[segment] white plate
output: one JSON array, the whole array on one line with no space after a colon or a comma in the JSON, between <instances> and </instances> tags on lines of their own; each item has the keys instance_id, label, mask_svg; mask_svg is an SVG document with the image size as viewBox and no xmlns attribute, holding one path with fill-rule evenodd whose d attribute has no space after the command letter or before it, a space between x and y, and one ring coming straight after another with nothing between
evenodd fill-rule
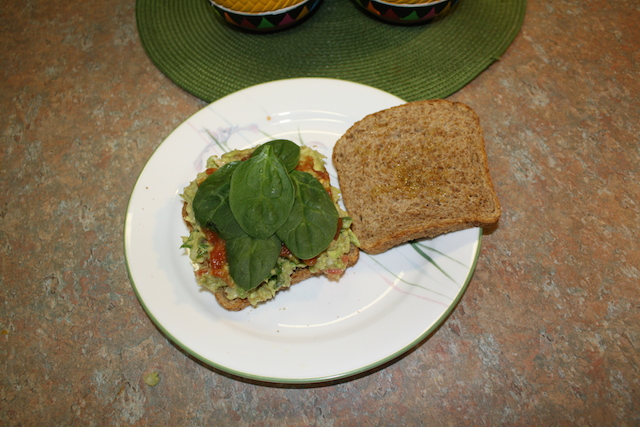
<instances>
[{"instance_id":1,"label":"white plate","mask_svg":"<svg viewBox=\"0 0 640 427\"><path fill-rule=\"evenodd\" d=\"M231 149L253 146L273 138L285 138L311 146L327 156L328 168L335 186L338 178L330 161L333 144L353 123L370 113L403 103L401 99L374 88L340 80L304 78L271 82L242 90L217 101L195 114L170 134L154 153L141 173L131 196L125 221L125 252L130 278L140 302L159 329L184 350L209 365L232 374L261 381L287 383L313 383L351 376L372 369L399 356L419 343L444 321L461 297L472 275L480 249L481 230L476 228L445 235L420 243L424 257L410 243L373 257L362 252L359 262L337 283L321 278L313 278L293 286L265 304L238 312L228 312L220 307L212 294L201 290L195 281L189 259L179 245L187 230L181 219L181 191L204 167L207 157Z\"/></svg>"}]
</instances>

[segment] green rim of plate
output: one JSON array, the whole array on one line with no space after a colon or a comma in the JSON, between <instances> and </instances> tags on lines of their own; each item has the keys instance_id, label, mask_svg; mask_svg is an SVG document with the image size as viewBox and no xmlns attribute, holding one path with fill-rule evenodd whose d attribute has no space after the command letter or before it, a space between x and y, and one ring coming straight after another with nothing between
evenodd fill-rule
<instances>
[{"instance_id":1,"label":"green rim of plate","mask_svg":"<svg viewBox=\"0 0 640 427\"><path fill-rule=\"evenodd\" d=\"M211 102L244 88L269 81L302 77L323 77L347 80L375 87L393 94L407 101L447 97L465 86L501 56L519 32L524 19L527 0L461 0L448 15L429 24L408 26L389 24L373 18L365 12L353 0L323 0L312 15L294 27L273 33L252 33L233 27L224 21L207 0L136 0L136 19L141 42L152 61L175 84L204 101Z\"/></svg>"}]
</instances>

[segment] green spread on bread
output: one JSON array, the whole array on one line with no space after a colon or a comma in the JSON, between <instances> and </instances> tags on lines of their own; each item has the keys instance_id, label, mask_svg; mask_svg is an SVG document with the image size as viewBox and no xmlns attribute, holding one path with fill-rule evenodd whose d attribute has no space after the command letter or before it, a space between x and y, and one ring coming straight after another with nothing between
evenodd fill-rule
<instances>
[{"instance_id":1,"label":"green spread on bread","mask_svg":"<svg viewBox=\"0 0 640 427\"><path fill-rule=\"evenodd\" d=\"M224 308L235 310L273 298L277 292L313 275L325 275L332 280L337 280L357 259L358 240L350 228L352 220L338 205L339 191L331 185L322 154L306 146L301 147L288 140L274 140L251 149L234 151L208 158L206 168L184 190L181 196L184 201L183 218L191 233L183 238L183 244L194 267L197 284L213 292Z\"/></svg>"}]
</instances>

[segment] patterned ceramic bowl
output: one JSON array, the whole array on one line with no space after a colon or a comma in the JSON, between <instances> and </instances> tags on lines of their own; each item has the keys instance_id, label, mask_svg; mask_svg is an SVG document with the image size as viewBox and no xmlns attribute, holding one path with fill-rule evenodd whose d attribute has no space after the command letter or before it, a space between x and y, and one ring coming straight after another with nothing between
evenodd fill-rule
<instances>
[{"instance_id":1,"label":"patterned ceramic bowl","mask_svg":"<svg viewBox=\"0 0 640 427\"><path fill-rule=\"evenodd\" d=\"M210 2L228 23L247 30L257 32L265 32L283 29L299 23L316 9L321 0L209 0Z\"/></svg>"},{"instance_id":2,"label":"patterned ceramic bowl","mask_svg":"<svg viewBox=\"0 0 640 427\"><path fill-rule=\"evenodd\" d=\"M459 0L437 0L433 1L417 0L355 0L359 5L372 15L380 19L397 24L408 24L429 23L448 14L455 6Z\"/></svg>"}]
</instances>

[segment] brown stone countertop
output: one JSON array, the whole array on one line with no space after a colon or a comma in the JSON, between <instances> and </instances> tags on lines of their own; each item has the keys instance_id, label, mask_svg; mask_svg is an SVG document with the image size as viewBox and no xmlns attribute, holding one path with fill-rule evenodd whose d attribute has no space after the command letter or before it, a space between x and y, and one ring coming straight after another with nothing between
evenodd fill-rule
<instances>
[{"instance_id":1,"label":"brown stone countertop","mask_svg":"<svg viewBox=\"0 0 640 427\"><path fill-rule=\"evenodd\" d=\"M178 88L151 63L140 44L135 23L135 0L94 1L2 2L0 18L0 425L263 425L267 426L504 425L640 425L640 16L640 5L634 0L594 0L530 1L522 30L502 58L451 98L471 105L482 119L492 174L505 212L498 229L484 238L477 269L462 300L447 321L432 336L396 362L355 379L312 387L268 385L241 380L211 369L182 352L158 331L139 303L128 278L123 249L123 224L130 191L149 156L173 129L204 106L204 102ZM147 373L157 372L161 382L151 387L142 380Z\"/></svg>"}]
</instances>

